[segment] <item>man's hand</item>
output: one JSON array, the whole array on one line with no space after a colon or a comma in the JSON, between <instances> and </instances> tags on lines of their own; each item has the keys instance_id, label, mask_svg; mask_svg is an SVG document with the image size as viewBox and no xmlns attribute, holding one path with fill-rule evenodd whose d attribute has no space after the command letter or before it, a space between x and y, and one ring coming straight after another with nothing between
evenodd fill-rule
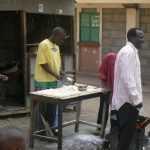
<instances>
[{"instance_id":1,"label":"man's hand","mask_svg":"<svg viewBox=\"0 0 150 150\"><path fill-rule=\"evenodd\" d=\"M54 76L57 80L61 80L60 81L64 79L64 75L62 74L63 75L59 75L47 64L41 64L41 65L43 68L44 69L49 73Z\"/></svg>"},{"instance_id":2,"label":"man's hand","mask_svg":"<svg viewBox=\"0 0 150 150\"><path fill-rule=\"evenodd\" d=\"M143 107L143 103L142 102L136 105L134 106L138 109L139 109Z\"/></svg>"},{"instance_id":3,"label":"man's hand","mask_svg":"<svg viewBox=\"0 0 150 150\"><path fill-rule=\"evenodd\" d=\"M111 89L103 88L102 89L103 94L104 93L108 93L110 90Z\"/></svg>"},{"instance_id":4,"label":"man's hand","mask_svg":"<svg viewBox=\"0 0 150 150\"><path fill-rule=\"evenodd\" d=\"M8 79L8 77L4 75L0 74L0 80L3 81L7 81Z\"/></svg>"},{"instance_id":5,"label":"man's hand","mask_svg":"<svg viewBox=\"0 0 150 150\"><path fill-rule=\"evenodd\" d=\"M57 75L57 79L60 81L61 81L66 77L63 75Z\"/></svg>"}]
</instances>

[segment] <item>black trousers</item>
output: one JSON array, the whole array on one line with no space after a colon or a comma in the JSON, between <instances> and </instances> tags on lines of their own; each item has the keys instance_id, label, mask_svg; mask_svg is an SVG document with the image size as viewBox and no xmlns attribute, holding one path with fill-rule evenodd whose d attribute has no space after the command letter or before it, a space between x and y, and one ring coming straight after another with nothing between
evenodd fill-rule
<instances>
[{"instance_id":1,"label":"black trousers","mask_svg":"<svg viewBox=\"0 0 150 150\"><path fill-rule=\"evenodd\" d=\"M35 113L35 118L36 122L35 127L36 130L41 130L45 128L40 115L41 113L44 118L46 122L47 121L48 122L50 127L53 127L54 125L54 123L56 115L56 106L58 105L54 104L47 103L41 102L37 102ZM46 89L48 88L42 87L38 86L40 87L36 87L35 90L37 91Z\"/></svg>"},{"instance_id":2,"label":"black trousers","mask_svg":"<svg viewBox=\"0 0 150 150\"><path fill-rule=\"evenodd\" d=\"M108 121L109 107L108 100L109 96L109 92L105 93L101 93L100 98L100 103L99 110L97 118L97 124L102 124L102 120L103 112L104 102L107 101L106 110L105 115L106 113L104 128L106 128L107 122Z\"/></svg>"},{"instance_id":3,"label":"black trousers","mask_svg":"<svg viewBox=\"0 0 150 150\"><path fill-rule=\"evenodd\" d=\"M135 133L136 129L136 125L138 118L139 112L135 107L128 103L124 103L126 104L122 104L124 105L118 110L117 117L119 125L119 129L118 144L117 150L129 150L129 147L131 143Z\"/></svg>"},{"instance_id":4,"label":"black trousers","mask_svg":"<svg viewBox=\"0 0 150 150\"><path fill-rule=\"evenodd\" d=\"M118 141L118 129L119 127L117 119L117 110L113 110L111 111L110 122L111 126L110 126L109 141L110 145L109 150L116 150L117 149Z\"/></svg>"}]
</instances>

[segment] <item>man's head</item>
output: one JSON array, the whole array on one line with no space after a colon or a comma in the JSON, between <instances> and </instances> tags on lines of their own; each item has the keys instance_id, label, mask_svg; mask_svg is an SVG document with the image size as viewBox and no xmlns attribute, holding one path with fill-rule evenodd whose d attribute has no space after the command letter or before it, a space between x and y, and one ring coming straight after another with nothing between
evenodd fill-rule
<instances>
[{"instance_id":1,"label":"man's head","mask_svg":"<svg viewBox=\"0 0 150 150\"><path fill-rule=\"evenodd\" d=\"M64 29L61 27L55 27L52 31L52 33L50 39L52 42L59 46L60 45L61 45L66 37L66 33Z\"/></svg>"},{"instance_id":2,"label":"man's head","mask_svg":"<svg viewBox=\"0 0 150 150\"><path fill-rule=\"evenodd\" d=\"M7 126L0 129L0 150L24 150L26 149L26 145L25 138L24 138L22 130L16 127L12 126Z\"/></svg>"},{"instance_id":3,"label":"man's head","mask_svg":"<svg viewBox=\"0 0 150 150\"><path fill-rule=\"evenodd\" d=\"M138 28L131 28L128 32L127 34L127 38L129 42L130 42L138 49L140 49L144 43L144 35L143 31L142 31Z\"/></svg>"}]
</instances>

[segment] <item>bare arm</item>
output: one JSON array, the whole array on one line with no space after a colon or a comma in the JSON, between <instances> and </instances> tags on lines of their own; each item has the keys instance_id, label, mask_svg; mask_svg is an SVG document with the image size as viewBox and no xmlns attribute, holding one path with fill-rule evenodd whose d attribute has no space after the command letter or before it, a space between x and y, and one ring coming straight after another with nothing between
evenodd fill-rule
<instances>
[{"instance_id":1,"label":"bare arm","mask_svg":"<svg viewBox=\"0 0 150 150\"><path fill-rule=\"evenodd\" d=\"M4 75L0 74L0 81L7 81L8 79L8 77Z\"/></svg>"},{"instance_id":2,"label":"bare arm","mask_svg":"<svg viewBox=\"0 0 150 150\"><path fill-rule=\"evenodd\" d=\"M65 72L61 69L63 68L60 69L60 74L64 76L65 76Z\"/></svg>"},{"instance_id":3,"label":"bare arm","mask_svg":"<svg viewBox=\"0 0 150 150\"><path fill-rule=\"evenodd\" d=\"M62 80L64 76L63 75L59 75L53 70L52 69L48 64L41 64L42 68L55 77L57 78L55 79Z\"/></svg>"},{"instance_id":4,"label":"bare arm","mask_svg":"<svg viewBox=\"0 0 150 150\"><path fill-rule=\"evenodd\" d=\"M139 87L141 83L140 84L139 79L135 78L135 74L136 70L135 71L136 65L136 59L132 53L130 53L124 57L125 61L122 64L122 69L124 73L123 78L123 82L125 82L126 90L128 91L130 98L130 99L134 104L136 108L141 108L143 106L143 102L142 99L141 94L138 89L138 87Z\"/></svg>"},{"instance_id":5,"label":"bare arm","mask_svg":"<svg viewBox=\"0 0 150 150\"><path fill-rule=\"evenodd\" d=\"M106 88L106 85L104 81L102 80L100 80L100 83L102 88Z\"/></svg>"}]
</instances>

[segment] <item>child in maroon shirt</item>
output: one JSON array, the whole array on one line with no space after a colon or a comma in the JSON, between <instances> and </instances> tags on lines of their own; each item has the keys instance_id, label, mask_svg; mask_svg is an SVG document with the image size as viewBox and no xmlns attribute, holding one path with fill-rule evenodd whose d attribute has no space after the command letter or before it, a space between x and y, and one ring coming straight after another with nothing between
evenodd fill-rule
<instances>
[{"instance_id":1,"label":"child in maroon shirt","mask_svg":"<svg viewBox=\"0 0 150 150\"><path fill-rule=\"evenodd\" d=\"M109 53L107 54L106 54L100 66L98 73L98 78L100 79L102 88L106 91L109 91L107 95L108 100L106 101L108 101L107 106L107 113L106 111L107 116L105 122L105 128L107 123L108 118L109 106L110 103L111 105L113 91L114 75L114 67L117 54L113 53ZM97 121L98 124L101 124L102 122L102 117L103 109L104 99L102 98L101 97L99 111Z\"/></svg>"}]
</instances>

